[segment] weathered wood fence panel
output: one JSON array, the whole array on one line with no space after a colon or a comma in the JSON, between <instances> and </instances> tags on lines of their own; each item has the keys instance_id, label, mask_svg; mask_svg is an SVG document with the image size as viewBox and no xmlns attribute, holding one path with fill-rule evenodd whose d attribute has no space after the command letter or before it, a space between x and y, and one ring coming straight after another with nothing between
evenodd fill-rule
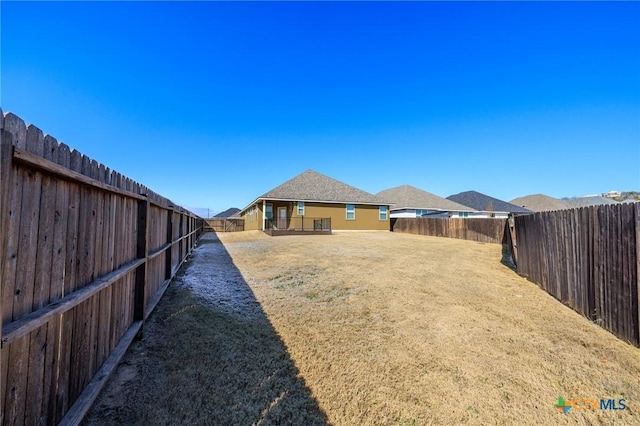
<instances>
[{"instance_id":1,"label":"weathered wood fence panel","mask_svg":"<svg viewBox=\"0 0 640 426\"><path fill-rule=\"evenodd\" d=\"M0 424L77 424L81 419L147 317L159 300L171 279L196 242L203 228L203 220L143 186L70 149L13 114L0 112L0 280L0 342Z\"/></svg>"},{"instance_id":2,"label":"weathered wood fence panel","mask_svg":"<svg viewBox=\"0 0 640 426\"><path fill-rule=\"evenodd\" d=\"M507 219L473 218L426 218L391 218L391 230L394 232L399 232L441 237L455 238L488 243L502 244L505 240L506 220Z\"/></svg>"},{"instance_id":3,"label":"weathered wood fence panel","mask_svg":"<svg viewBox=\"0 0 640 426\"><path fill-rule=\"evenodd\" d=\"M542 212L531 215L514 217L518 253L517 264L518 273L535 283L559 300L594 321L620 338L640 347L639 306L638 278L640 273L640 260L638 254L638 244L640 240L640 203L608 205L550 212Z\"/></svg>"},{"instance_id":4,"label":"weathered wood fence panel","mask_svg":"<svg viewBox=\"0 0 640 426\"><path fill-rule=\"evenodd\" d=\"M225 218L223 219L206 219L206 224L212 231L217 232L235 232L244 231L244 219L234 218Z\"/></svg>"}]
</instances>

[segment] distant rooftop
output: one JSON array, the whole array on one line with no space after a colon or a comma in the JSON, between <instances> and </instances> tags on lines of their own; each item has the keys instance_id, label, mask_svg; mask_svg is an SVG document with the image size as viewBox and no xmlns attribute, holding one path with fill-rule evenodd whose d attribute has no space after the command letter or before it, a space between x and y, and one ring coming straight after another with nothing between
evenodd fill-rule
<instances>
[{"instance_id":1,"label":"distant rooftop","mask_svg":"<svg viewBox=\"0 0 640 426\"><path fill-rule=\"evenodd\" d=\"M572 208L586 207L598 205L619 204L618 202L609 198L604 197L600 196L586 196L582 197L562 199Z\"/></svg>"},{"instance_id":2,"label":"distant rooftop","mask_svg":"<svg viewBox=\"0 0 640 426\"><path fill-rule=\"evenodd\" d=\"M533 194L511 200L510 203L536 212L543 211L550 211L567 209L571 207L563 201L544 194Z\"/></svg>"},{"instance_id":3,"label":"distant rooftop","mask_svg":"<svg viewBox=\"0 0 640 426\"><path fill-rule=\"evenodd\" d=\"M388 202L393 204L391 210L410 209L422 209L429 210L471 212L475 211L474 209L439 196L433 194L410 185L403 185L401 186L392 188L381 191L375 195L384 199Z\"/></svg>"},{"instance_id":4,"label":"distant rooftop","mask_svg":"<svg viewBox=\"0 0 640 426\"><path fill-rule=\"evenodd\" d=\"M215 215L214 217L217 218L228 218L232 217L237 214L241 210L238 208L233 207Z\"/></svg>"},{"instance_id":5,"label":"distant rooftop","mask_svg":"<svg viewBox=\"0 0 640 426\"><path fill-rule=\"evenodd\" d=\"M480 211L507 212L510 213L519 213L524 214L533 212L530 210L489 196L475 191L467 191L447 197L448 199Z\"/></svg>"}]
</instances>

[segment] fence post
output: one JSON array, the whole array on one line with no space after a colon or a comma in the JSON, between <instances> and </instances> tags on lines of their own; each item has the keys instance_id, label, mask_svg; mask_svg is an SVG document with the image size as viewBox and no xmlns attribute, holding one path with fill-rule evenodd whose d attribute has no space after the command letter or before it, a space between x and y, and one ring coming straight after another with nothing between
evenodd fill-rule
<instances>
[{"instance_id":1,"label":"fence post","mask_svg":"<svg viewBox=\"0 0 640 426\"><path fill-rule=\"evenodd\" d=\"M635 245L636 267L636 274L635 278L636 284L637 309L636 316L636 326L639 328L636 330L638 337L638 344L640 347L640 286L637 281L640 281L640 212L640 202L634 203L635 209L634 208L635 218Z\"/></svg>"},{"instance_id":2,"label":"fence post","mask_svg":"<svg viewBox=\"0 0 640 426\"><path fill-rule=\"evenodd\" d=\"M172 275L172 268L173 236L173 214L174 212L172 206L169 206L169 210L167 212L167 225L166 242L170 245L165 252L165 279L170 279Z\"/></svg>"},{"instance_id":3,"label":"fence post","mask_svg":"<svg viewBox=\"0 0 640 426\"><path fill-rule=\"evenodd\" d=\"M147 197L145 200L138 200L137 207L137 241L136 245L137 257L139 259L145 258L145 262L136 268L134 302L134 321L140 321L144 320L145 302L146 283L148 263L148 236L149 232L148 223L149 201Z\"/></svg>"},{"instance_id":4,"label":"fence post","mask_svg":"<svg viewBox=\"0 0 640 426\"><path fill-rule=\"evenodd\" d=\"M4 220L5 216L4 211L7 202L5 198L8 192L8 178L10 170L11 152L11 134L4 130L4 116L2 110L0 110L0 204L0 304L3 300L3 290L4 286L3 269L5 254L4 244L5 238L5 224ZM0 424L4 424L4 377L0 377ZM2 311L3 303L0 307L0 343L2 340L2 326L4 313ZM2 365L2 351L0 351L0 365Z\"/></svg>"},{"instance_id":5,"label":"fence post","mask_svg":"<svg viewBox=\"0 0 640 426\"><path fill-rule=\"evenodd\" d=\"M179 236L181 239L184 234L184 212L180 212L179 229ZM184 240L180 240L179 245L178 255L179 263L181 263L183 259L183 248L185 244Z\"/></svg>"}]
</instances>

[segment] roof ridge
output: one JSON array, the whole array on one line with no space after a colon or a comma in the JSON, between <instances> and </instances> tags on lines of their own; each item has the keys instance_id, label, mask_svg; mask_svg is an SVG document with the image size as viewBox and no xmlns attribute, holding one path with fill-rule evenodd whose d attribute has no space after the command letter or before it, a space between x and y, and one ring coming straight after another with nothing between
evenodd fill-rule
<instances>
[{"instance_id":1,"label":"roof ridge","mask_svg":"<svg viewBox=\"0 0 640 426\"><path fill-rule=\"evenodd\" d=\"M475 209L437 195L411 185L407 184L401 186L395 187L380 191L376 195L393 204L395 210L404 209L423 209L427 210L431 209L445 211L462 211L471 212L476 211Z\"/></svg>"},{"instance_id":2,"label":"roof ridge","mask_svg":"<svg viewBox=\"0 0 640 426\"><path fill-rule=\"evenodd\" d=\"M375 204L383 204L386 202L375 195L356 187L311 169L308 169L261 195L258 199L285 199L305 201L315 201Z\"/></svg>"}]
</instances>

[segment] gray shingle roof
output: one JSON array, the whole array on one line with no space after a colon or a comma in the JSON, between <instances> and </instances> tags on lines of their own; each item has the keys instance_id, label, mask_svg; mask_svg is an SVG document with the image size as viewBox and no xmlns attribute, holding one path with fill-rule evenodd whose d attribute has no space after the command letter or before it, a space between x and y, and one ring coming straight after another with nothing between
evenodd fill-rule
<instances>
[{"instance_id":1,"label":"gray shingle roof","mask_svg":"<svg viewBox=\"0 0 640 426\"><path fill-rule=\"evenodd\" d=\"M331 202L361 204L379 204L384 205L389 203L379 197L309 169L260 196L258 199Z\"/></svg>"},{"instance_id":2,"label":"gray shingle roof","mask_svg":"<svg viewBox=\"0 0 640 426\"><path fill-rule=\"evenodd\" d=\"M572 198L564 199L565 202L572 208L586 207L598 205L614 204L618 204L618 202L609 198L604 197L600 196L586 196L584 197Z\"/></svg>"},{"instance_id":3,"label":"gray shingle roof","mask_svg":"<svg viewBox=\"0 0 640 426\"><path fill-rule=\"evenodd\" d=\"M438 196L410 185L404 185L384 190L376 194L378 196L393 204L392 210L403 209L422 209L431 210L452 211L473 212L475 209Z\"/></svg>"},{"instance_id":4,"label":"gray shingle roof","mask_svg":"<svg viewBox=\"0 0 640 426\"><path fill-rule=\"evenodd\" d=\"M568 204L561 200L542 194L533 194L511 200L510 203L519 206L523 207L536 212L560 210L571 208Z\"/></svg>"},{"instance_id":5,"label":"gray shingle roof","mask_svg":"<svg viewBox=\"0 0 640 426\"><path fill-rule=\"evenodd\" d=\"M489 196L475 191L468 191L446 197L448 199L475 209L481 211L507 212L512 213L532 213L532 211L510 203Z\"/></svg>"},{"instance_id":6,"label":"gray shingle roof","mask_svg":"<svg viewBox=\"0 0 640 426\"><path fill-rule=\"evenodd\" d=\"M228 218L232 217L238 213L239 211L240 213L240 209L233 207L235 208L230 208L214 216L216 218Z\"/></svg>"}]
</instances>

